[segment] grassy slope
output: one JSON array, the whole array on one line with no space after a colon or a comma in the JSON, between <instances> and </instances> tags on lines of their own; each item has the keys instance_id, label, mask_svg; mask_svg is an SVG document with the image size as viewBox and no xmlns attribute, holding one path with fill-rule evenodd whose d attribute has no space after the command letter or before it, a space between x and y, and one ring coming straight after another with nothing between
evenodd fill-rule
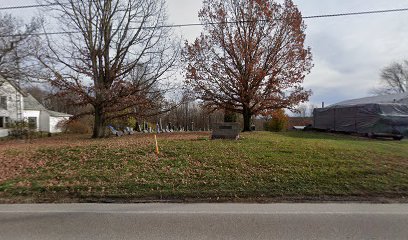
<instances>
[{"instance_id":1,"label":"grassy slope","mask_svg":"<svg viewBox=\"0 0 408 240\"><path fill-rule=\"evenodd\" d=\"M392 198L408 196L408 141L397 142L393 141L377 141L317 133L292 132L279 134L259 132L243 135L243 139L236 141L210 141L201 136L185 140L159 139L161 152L158 158L152 153L151 141L143 145L129 136L128 144L115 144L115 138L105 142L97 142L83 146L41 147L30 157L30 161L42 162L39 167L26 170L26 174L0 183L0 190L6 198L14 196L46 196L50 194L72 197L115 197L138 198L226 198L281 197L287 198L357 196L369 197L374 196L386 196ZM6 154L19 155L15 150Z\"/></svg>"}]
</instances>

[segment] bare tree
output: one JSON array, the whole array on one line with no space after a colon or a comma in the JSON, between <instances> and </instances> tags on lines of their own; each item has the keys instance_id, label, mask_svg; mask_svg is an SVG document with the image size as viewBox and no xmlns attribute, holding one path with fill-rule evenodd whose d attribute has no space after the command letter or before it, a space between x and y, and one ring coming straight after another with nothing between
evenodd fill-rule
<instances>
[{"instance_id":1,"label":"bare tree","mask_svg":"<svg viewBox=\"0 0 408 240\"><path fill-rule=\"evenodd\" d=\"M308 105L304 104L300 104L295 110L294 113L295 111L295 117L299 117L303 118L308 117Z\"/></svg>"},{"instance_id":2,"label":"bare tree","mask_svg":"<svg viewBox=\"0 0 408 240\"><path fill-rule=\"evenodd\" d=\"M311 93L304 90L301 85L305 76L312 67L311 49L304 47L305 35L305 26L300 12L291 0L285 0L283 4L279 4L272 0L204 0L204 5L199 14L200 20L205 26L204 31L196 41L190 44L186 43L185 52L185 61L187 65L187 83L193 87L198 97L209 107L215 109L224 109L242 114L244 121L244 131L250 131L251 117L267 111L283 108L292 109L301 102L306 101Z\"/></svg>"},{"instance_id":3,"label":"bare tree","mask_svg":"<svg viewBox=\"0 0 408 240\"><path fill-rule=\"evenodd\" d=\"M48 38L49 53L40 56L42 62L53 74L51 84L61 90L60 94L74 93L79 97L71 104L76 105L93 105L94 122L93 138L103 137L105 133L105 125L110 120L134 114L135 107L140 111L147 108L156 101L160 101L163 91L161 83L167 77L167 73L174 67L178 58L179 46L172 38L172 33L169 28L161 27L166 24L165 0L95 0L91 1L73 0L46 0L57 14L57 18L65 35Z\"/></svg>"},{"instance_id":4,"label":"bare tree","mask_svg":"<svg viewBox=\"0 0 408 240\"><path fill-rule=\"evenodd\" d=\"M304 104L300 104L293 112L294 114L293 116L297 117L306 118L311 117L313 116L313 112L315 108L317 108L319 107L311 103L302 103Z\"/></svg>"},{"instance_id":5,"label":"bare tree","mask_svg":"<svg viewBox=\"0 0 408 240\"><path fill-rule=\"evenodd\" d=\"M35 78L37 72L38 62L36 62L34 57L41 43L40 38L36 33L41 29L41 18L33 18L29 23L25 24L20 20L9 14L0 14L0 77L10 80L19 79Z\"/></svg>"},{"instance_id":6,"label":"bare tree","mask_svg":"<svg viewBox=\"0 0 408 240\"><path fill-rule=\"evenodd\" d=\"M381 87L375 88L370 91L375 95L392 94L408 92L408 61L406 60L401 63L395 62L381 70Z\"/></svg>"}]
</instances>

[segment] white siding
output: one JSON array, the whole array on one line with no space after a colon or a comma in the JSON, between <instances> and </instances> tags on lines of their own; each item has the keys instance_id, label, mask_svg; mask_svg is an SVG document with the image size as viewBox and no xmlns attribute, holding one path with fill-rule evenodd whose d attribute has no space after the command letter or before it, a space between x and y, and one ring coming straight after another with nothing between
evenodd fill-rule
<instances>
[{"instance_id":1,"label":"white siding","mask_svg":"<svg viewBox=\"0 0 408 240\"><path fill-rule=\"evenodd\" d=\"M47 111L41 111L40 118L40 131L45 132L50 132L50 117Z\"/></svg>"},{"instance_id":2,"label":"white siding","mask_svg":"<svg viewBox=\"0 0 408 240\"><path fill-rule=\"evenodd\" d=\"M28 118L35 117L36 121L37 131L42 131L44 132L57 133L62 131L57 127L59 122L64 120L68 120L70 117L51 117L50 114L53 114L45 110L24 110L24 98L22 94L8 82L0 79L0 96L7 96L7 109L2 109L0 106L0 117L9 117L10 122L17 120L17 103L16 99L19 99L20 101L22 112L22 116L25 121L28 121ZM0 138L8 134L8 129L0 129Z\"/></svg>"},{"instance_id":3,"label":"white siding","mask_svg":"<svg viewBox=\"0 0 408 240\"><path fill-rule=\"evenodd\" d=\"M41 126L40 125L40 111L32 110L24 110L23 113L23 119L27 122L29 117L35 117L37 122L36 123L37 129L35 130L39 131Z\"/></svg>"},{"instance_id":4,"label":"white siding","mask_svg":"<svg viewBox=\"0 0 408 240\"><path fill-rule=\"evenodd\" d=\"M7 110L4 109L0 109L0 116L6 116L13 120L17 119L17 112L16 103L17 103L16 99L20 97L21 109L24 109L23 97L9 82L5 81L1 84L0 89L0 96L7 96Z\"/></svg>"}]
</instances>

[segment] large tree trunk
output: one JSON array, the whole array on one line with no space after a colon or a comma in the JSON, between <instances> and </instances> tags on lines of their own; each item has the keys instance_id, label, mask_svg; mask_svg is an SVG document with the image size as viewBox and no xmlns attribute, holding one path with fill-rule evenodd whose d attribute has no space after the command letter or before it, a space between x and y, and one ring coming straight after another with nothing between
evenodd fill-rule
<instances>
[{"instance_id":1,"label":"large tree trunk","mask_svg":"<svg viewBox=\"0 0 408 240\"><path fill-rule=\"evenodd\" d=\"M243 132L250 131L251 131L251 119L252 115L249 109L245 108L244 107L243 111L244 127Z\"/></svg>"},{"instance_id":2,"label":"large tree trunk","mask_svg":"<svg viewBox=\"0 0 408 240\"><path fill-rule=\"evenodd\" d=\"M92 138L101 138L105 137L105 113L104 113L102 108L96 105L95 110L94 126Z\"/></svg>"}]
</instances>

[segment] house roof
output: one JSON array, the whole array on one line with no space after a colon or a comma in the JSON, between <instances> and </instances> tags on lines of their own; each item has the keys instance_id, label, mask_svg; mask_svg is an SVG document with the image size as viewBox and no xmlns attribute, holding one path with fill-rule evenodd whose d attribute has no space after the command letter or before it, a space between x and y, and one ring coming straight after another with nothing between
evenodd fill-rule
<instances>
[{"instance_id":1,"label":"house roof","mask_svg":"<svg viewBox=\"0 0 408 240\"><path fill-rule=\"evenodd\" d=\"M24 110L30 110L45 111L52 117L70 117L74 116L70 114L53 111L47 109L40 103L30 94L29 93L27 97L24 97Z\"/></svg>"},{"instance_id":2,"label":"house roof","mask_svg":"<svg viewBox=\"0 0 408 240\"><path fill-rule=\"evenodd\" d=\"M36 110L40 111L42 110L46 110L46 108L34 98L31 94L27 94L27 97L24 97L24 110Z\"/></svg>"},{"instance_id":3,"label":"house roof","mask_svg":"<svg viewBox=\"0 0 408 240\"><path fill-rule=\"evenodd\" d=\"M32 95L25 91L20 87L18 85L15 80L11 79L7 79L0 77L0 86L5 82L9 83L12 87L16 89L23 97L24 105L24 110L45 110L47 109L32 96Z\"/></svg>"},{"instance_id":4,"label":"house roof","mask_svg":"<svg viewBox=\"0 0 408 240\"><path fill-rule=\"evenodd\" d=\"M348 106L366 104L376 104L393 103L404 104L408 104L408 93L401 93L399 94L394 94L377 96L355 99L344 101L334 104L328 107Z\"/></svg>"},{"instance_id":5,"label":"house roof","mask_svg":"<svg viewBox=\"0 0 408 240\"><path fill-rule=\"evenodd\" d=\"M23 95L24 109L25 110L41 111L45 111L52 117L72 117L73 115L68 114L54 111L48 110L36 99L29 93L25 91L18 86L15 81L7 79L1 78L0 76L0 87L2 82L7 82Z\"/></svg>"},{"instance_id":6,"label":"house roof","mask_svg":"<svg viewBox=\"0 0 408 240\"><path fill-rule=\"evenodd\" d=\"M73 115L65 113L57 112L49 110L47 110L47 111L51 117L72 117Z\"/></svg>"}]
</instances>

